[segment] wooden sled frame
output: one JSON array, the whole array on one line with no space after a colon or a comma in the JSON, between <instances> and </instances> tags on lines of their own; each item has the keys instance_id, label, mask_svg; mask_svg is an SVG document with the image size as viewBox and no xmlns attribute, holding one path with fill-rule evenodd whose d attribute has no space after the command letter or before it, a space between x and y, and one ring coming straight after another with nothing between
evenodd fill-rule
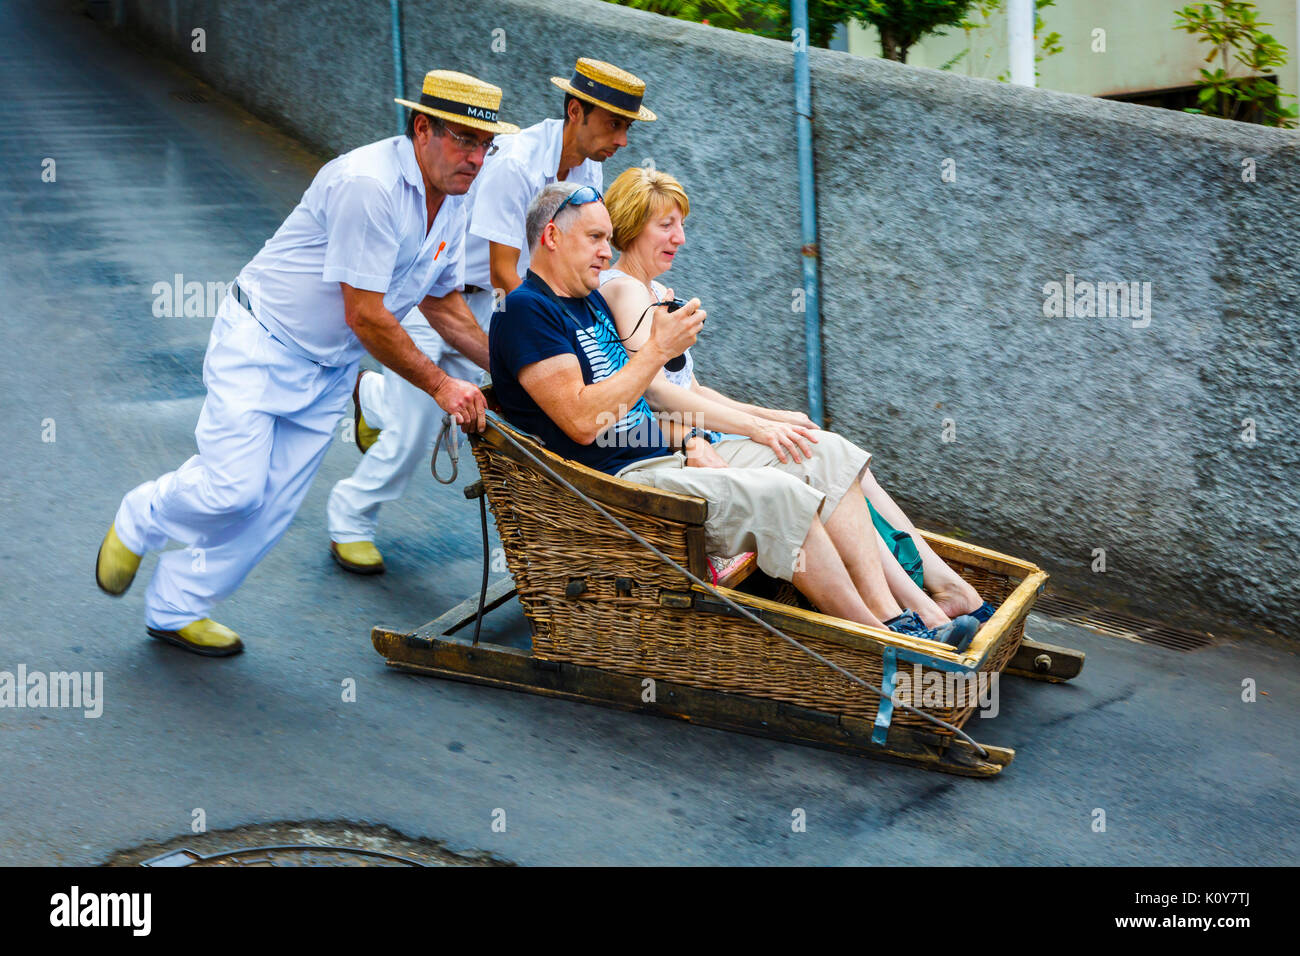
<instances>
[{"instance_id":1,"label":"wooden sled frame","mask_svg":"<svg viewBox=\"0 0 1300 956\"><path fill-rule=\"evenodd\" d=\"M703 589L678 578L676 587L635 588L652 592L654 607L632 606L633 580L617 576L605 590L577 566L567 581L535 582L535 569L519 544L518 528L508 525L502 537L512 574L489 587L484 615L519 595L533 630L534 651L471 641L478 604L477 593L438 618L409 633L380 625L372 630L372 643L391 667L410 672L686 720L707 726L882 759L964 776L994 776L1015 757L1011 749L982 745L986 755L959 737L909 715L891 721L893 705L876 699L873 714L837 712L826 706L802 706L764 688L759 694L699 685L690 673L684 681L655 667L599 666L583 660L536 653L540 629L552 634L560 627L546 617L548 607L626 605L615 613L674 618L664 632L723 617L737 621L736 613ZM909 662L919 668L968 674L1003 672L1051 682L1068 681L1080 672L1085 656L1079 651L1023 640L1023 620L1048 576L1032 564L945 537L921 532L940 555L968 569L986 567L1019 580L963 655L938 644L856 624L734 589L754 572L753 561L743 563L719 583L719 591L802 643L840 649L882 661L884 683ZM695 575L707 579L703 542L704 501L622 481L554 456L518 433L494 423L471 443L485 479L466 490L467 498L486 493L501 528L512 508L512 482L492 470L504 458L538 471L501 433L507 430L564 478L626 521L629 510L651 521L674 521L682 526L683 562ZM974 710L970 706L958 712L938 711L960 727ZM532 612L515 583L523 578L533 591ZM598 523L620 532L582 502L576 502ZM550 495L577 500L548 479ZM806 657L806 668L830 669ZM627 570L597 568L612 577ZM565 625L565 637L574 638L577 629ZM628 551L642 549L624 537Z\"/></svg>"}]
</instances>

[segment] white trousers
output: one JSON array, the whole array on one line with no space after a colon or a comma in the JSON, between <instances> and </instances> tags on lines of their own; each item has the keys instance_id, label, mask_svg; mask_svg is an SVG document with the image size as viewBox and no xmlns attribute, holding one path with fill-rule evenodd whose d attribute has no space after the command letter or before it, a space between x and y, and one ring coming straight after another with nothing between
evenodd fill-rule
<instances>
[{"instance_id":1,"label":"white trousers","mask_svg":"<svg viewBox=\"0 0 1300 956\"><path fill-rule=\"evenodd\" d=\"M176 470L136 487L123 498L114 523L122 544L137 554L164 548L171 539L184 547L162 554L146 593L146 622L149 627L173 631L207 615L213 605L231 593L282 536L302 502L348 404L357 366L323 367L289 351L228 295L214 320L202 373L208 392L195 430L198 452Z\"/></svg>"},{"instance_id":2,"label":"white trousers","mask_svg":"<svg viewBox=\"0 0 1300 956\"><path fill-rule=\"evenodd\" d=\"M374 540L381 504L400 498L417 468L427 468L445 414L430 395L392 371L381 374L367 374L362 378L359 392L362 414L369 426L383 430L381 435L362 457L352 476L335 484L328 501L327 512L330 539L337 543ZM401 322L417 346L451 377L479 384L485 371L443 341L416 307ZM486 332L492 315L492 292L483 290L465 297L479 324ZM458 442L463 433L453 424L449 434Z\"/></svg>"}]
</instances>

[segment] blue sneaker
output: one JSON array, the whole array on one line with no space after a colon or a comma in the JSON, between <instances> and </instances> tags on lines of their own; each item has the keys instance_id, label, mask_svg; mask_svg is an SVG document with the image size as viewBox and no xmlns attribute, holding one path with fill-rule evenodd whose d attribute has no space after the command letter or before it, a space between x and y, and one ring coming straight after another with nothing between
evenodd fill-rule
<instances>
[{"instance_id":1,"label":"blue sneaker","mask_svg":"<svg viewBox=\"0 0 1300 956\"><path fill-rule=\"evenodd\" d=\"M965 652L981 625L973 615L963 615L938 628L930 629L924 636L929 639L952 646L959 653Z\"/></svg>"},{"instance_id":2,"label":"blue sneaker","mask_svg":"<svg viewBox=\"0 0 1300 956\"><path fill-rule=\"evenodd\" d=\"M956 649L958 653L964 652L979 629L980 623L971 615L963 615L937 628L927 628L915 612L905 609L902 614L883 623L894 632L950 645Z\"/></svg>"},{"instance_id":3,"label":"blue sneaker","mask_svg":"<svg viewBox=\"0 0 1300 956\"><path fill-rule=\"evenodd\" d=\"M926 637L929 630L923 623L916 613L908 609L904 609L902 613L896 617L884 622L887 628L897 633L917 637Z\"/></svg>"},{"instance_id":4,"label":"blue sneaker","mask_svg":"<svg viewBox=\"0 0 1300 956\"><path fill-rule=\"evenodd\" d=\"M973 611L967 614L974 618L980 624L986 623L995 613L997 608L985 600L980 607Z\"/></svg>"}]
</instances>

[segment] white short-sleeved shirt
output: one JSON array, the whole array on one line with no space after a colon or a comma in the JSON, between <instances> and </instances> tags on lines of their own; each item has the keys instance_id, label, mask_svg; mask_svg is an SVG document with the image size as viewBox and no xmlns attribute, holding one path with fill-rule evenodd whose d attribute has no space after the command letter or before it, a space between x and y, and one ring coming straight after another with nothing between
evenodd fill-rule
<instances>
[{"instance_id":1,"label":"white short-sleeved shirt","mask_svg":"<svg viewBox=\"0 0 1300 956\"><path fill-rule=\"evenodd\" d=\"M440 297L463 287L465 231L468 205L466 196L446 196L427 234L425 187L410 139L400 135L360 147L322 166L295 209L238 276L239 284L252 303L256 318L290 349L324 366L345 366L360 358L365 349L346 323L340 281L362 290L384 293L384 305L400 319L428 295Z\"/></svg>"},{"instance_id":2,"label":"white short-sleeved shirt","mask_svg":"<svg viewBox=\"0 0 1300 956\"><path fill-rule=\"evenodd\" d=\"M489 242L497 242L520 250L518 270L522 278L529 263L525 227L526 213L530 203L545 186L556 181L562 149L563 119L547 119L516 134L496 137L499 152L485 162L469 193L469 234L466 242L464 283L486 289L491 289ZM565 181L581 185L590 185L601 191L603 187L603 165L588 158L569 171Z\"/></svg>"}]
</instances>

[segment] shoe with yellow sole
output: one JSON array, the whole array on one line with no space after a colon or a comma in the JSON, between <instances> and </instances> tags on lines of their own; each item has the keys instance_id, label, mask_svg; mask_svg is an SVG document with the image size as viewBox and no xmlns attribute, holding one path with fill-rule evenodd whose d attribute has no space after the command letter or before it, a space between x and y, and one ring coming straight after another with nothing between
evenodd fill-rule
<instances>
[{"instance_id":1,"label":"shoe with yellow sole","mask_svg":"<svg viewBox=\"0 0 1300 956\"><path fill-rule=\"evenodd\" d=\"M210 619L205 618L193 622L176 631L169 631L152 628L146 628L150 635L161 640L200 655L216 657L231 656L242 652L245 648L237 633L230 629Z\"/></svg>"},{"instance_id":2,"label":"shoe with yellow sole","mask_svg":"<svg viewBox=\"0 0 1300 956\"><path fill-rule=\"evenodd\" d=\"M382 556L372 541L363 541L340 543L331 541L331 553L336 563L350 572L363 575L383 574L385 568Z\"/></svg>"},{"instance_id":3,"label":"shoe with yellow sole","mask_svg":"<svg viewBox=\"0 0 1300 956\"><path fill-rule=\"evenodd\" d=\"M382 430L374 428L367 424L362 413L359 391L361 379L365 374L369 374L369 370L363 369L359 372L353 391L354 413L354 434L356 445L363 456L378 439Z\"/></svg>"},{"instance_id":4,"label":"shoe with yellow sole","mask_svg":"<svg viewBox=\"0 0 1300 956\"><path fill-rule=\"evenodd\" d=\"M97 586L104 592L114 596L120 596L128 590L141 563L141 557L128 549L121 541L116 533L115 526L111 526L102 543L98 553L95 573Z\"/></svg>"}]
</instances>

